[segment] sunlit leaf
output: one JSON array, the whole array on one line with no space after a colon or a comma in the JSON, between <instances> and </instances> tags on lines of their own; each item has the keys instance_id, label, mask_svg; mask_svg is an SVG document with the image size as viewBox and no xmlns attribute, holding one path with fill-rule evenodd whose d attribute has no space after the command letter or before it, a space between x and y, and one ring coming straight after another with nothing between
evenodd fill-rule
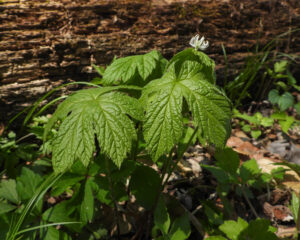
<instances>
[{"instance_id":1,"label":"sunlit leaf","mask_svg":"<svg viewBox=\"0 0 300 240\"><path fill-rule=\"evenodd\" d=\"M219 227L220 230L225 233L228 238L232 240L237 240L240 238L238 238L242 231L246 229L248 227L248 223L244 220L242 218L238 218L237 222L232 220L226 221Z\"/></svg>"},{"instance_id":2,"label":"sunlit leaf","mask_svg":"<svg viewBox=\"0 0 300 240\"><path fill-rule=\"evenodd\" d=\"M198 126L198 135L202 138L220 148L224 147L226 141L230 133L231 104L222 91L217 88L212 82L214 81L212 72L214 68L214 64L205 54L196 52L192 49L188 49L176 55L171 60L168 67L168 71L160 78L149 83L143 90L141 101L146 109L146 118L144 128L144 134L147 145L155 162L163 154L169 152L174 145L178 142L183 133L183 126L182 107L184 97L191 112L195 125ZM206 69L203 73L202 69Z\"/></svg>"},{"instance_id":3,"label":"sunlit leaf","mask_svg":"<svg viewBox=\"0 0 300 240\"><path fill-rule=\"evenodd\" d=\"M46 127L48 130L59 119L63 121L53 142L53 167L56 172L62 172L71 166L75 160L79 160L87 167L95 150L95 135L97 138L101 152L107 154L114 162L118 166L120 166L127 153L131 151L132 140L136 139L136 134L133 122L127 115L140 120L143 116L142 108L137 100L119 92L110 92L112 88L93 88L86 90L81 90L67 98L58 108Z\"/></svg>"},{"instance_id":4,"label":"sunlit leaf","mask_svg":"<svg viewBox=\"0 0 300 240\"><path fill-rule=\"evenodd\" d=\"M139 78L144 82L156 71L162 71L161 64L164 60L160 53L156 51L151 51L151 52L143 55L127 56L129 57L120 58L113 61L112 64L107 67L104 73L102 82L105 84L130 83L137 79L135 78Z\"/></svg>"}]
</instances>

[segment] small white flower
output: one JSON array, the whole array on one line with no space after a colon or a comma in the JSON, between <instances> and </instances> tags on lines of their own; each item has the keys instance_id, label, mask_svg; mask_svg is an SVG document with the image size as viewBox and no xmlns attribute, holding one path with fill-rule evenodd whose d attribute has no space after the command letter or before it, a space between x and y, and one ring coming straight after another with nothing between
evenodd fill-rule
<instances>
[{"instance_id":1,"label":"small white flower","mask_svg":"<svg viewBox=\"0 0 300 240\"><path fill-rule=\"evenodd\" d=\"M189 43L189 44L197 50L199 49L202 50L202 51L207 49L209 45L209 42L204 40L206 39L203 36L199 41L199 35L197 34L196 36L192 37Z\"/></svg>"}]
</instances>

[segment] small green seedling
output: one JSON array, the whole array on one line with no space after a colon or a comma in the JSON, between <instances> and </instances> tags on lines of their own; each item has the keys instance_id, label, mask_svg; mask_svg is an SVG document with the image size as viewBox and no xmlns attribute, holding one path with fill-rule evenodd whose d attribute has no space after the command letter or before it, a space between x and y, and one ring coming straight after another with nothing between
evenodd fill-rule
<instances>
[{"instance_id":1,"label":"small green seedling","mask_svg":"<svg viewBox=\"0 0 300 240\"><path fill-rule=\"evenodd\" d=\"M286 112L276 112L271 115L271 117L272 119L277 120L281 128L284 133L288 133L288 130L292 127L294 123L299 122L293 116L289 116Z\"/></svg>"},{"instance_id":2,"label":"small green seedling","mask_svg":"<svg viewBox=\"0 0 300 240\"><path fill-rule=\"evenodd\" d=\"M251 221L248 223L244 220L240 218L239 217L237 221L230 220L226 221L221 225L219 227L220 231L226 236L224 237L223 235L211 236L205 239L210 240L244 240L248 239L255 240L259 240L263 239L274 240L278 239L275 233L277 230L276 228L271 226L269 220L262 219L258 219Z\"/></svg>"},{"instance_id":3,"label":"small green seedling","mask_svg":"<svg viewBox=\"0 0 300 240\"><path fill-rule=\"evenodd\" d=\"M226 197L230 192L235 192L239 196L243 196L247 201L249 205L250 203L249 199L254 199L253 189L260 190L264 189L268 189L273 179L280 182L283 178L285 171L282 167L275 169L270 173L263 173L259 167L255 159L253 159L243 162L240 166L240 162L238 154L231 148L225 148L224 150L220 150L216 152L215 157L217 161L215 166L205 165L201 165L206 169L211 172L216 179L218 183L217 191L219 196L223 202L226 211L229 215L231 211L231 207ZM251 209L256 215L256 213L251 204Z\"/></svg>"},{"instance_id":4,"label":"small green seedling","mask_svg":"<svg viewBox=\"0 0 300 240\"><path fill-rule=\"evenodd\" d=\"M276 89L271 90L268 95L268 98L271 103L278 107L280 111L286 111L289 107L294 107L298 113L299 115L300 113L300 103L295 103L295 101L294 96L289 92L293 89L300 91L300 86L298 85L296 80L288 69L289 62L287 60L283 60L274 64L274 69L268 69L267 71L270 77L275 80L274 85L275 83Z\"/></svg>"},{"instance_id":5,"label":"small green seedling","mask_svg":"<svg viewBox=\"0 0 300 240\"><path fill-rule=\"evenodd\" d=\"M261 113L258 112L253 115L254 116L248 116L250 115L240 113L237 109L234 109L233 113L235 114L233 116L240 119L241 119L246 121L241 121L240 124L242 126L242 130L245 132L250 133L252 137L256 139L260 137L262 133L261 131L261 127L268 128L266 127L270 127L273 125L274 121L272 118L264 117L263 117Z\"/></svg>"}]
</instances>

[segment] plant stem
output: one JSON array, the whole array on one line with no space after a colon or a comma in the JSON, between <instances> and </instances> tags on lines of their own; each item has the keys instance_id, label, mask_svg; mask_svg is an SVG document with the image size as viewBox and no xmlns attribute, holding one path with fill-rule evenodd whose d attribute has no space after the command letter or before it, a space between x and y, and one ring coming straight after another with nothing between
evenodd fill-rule
<instances>
[{"instance_id":1,"label":"plant stem","mask_svg":"<svg viewBox=\"0 0 300 240\"><path fill-rule=\"evenodd\" d=\"M47 177L47 178L39 187L34 194L30 200L26 205L18 219L16 220L16 217L13 215L11 219L10 226L10 228L7 234L6 240L14 240L19 231L20 228L24 221L26 217L44 195L50 187L52 187L55 183L64 173L57 174L53 173Z\"/></svg>"},{"instance_id":2,"label":"plant stem","mask_svg":"<svg viewBox=\"0 0 300 240\"><path fill-rule=\"evenodd\" d=\"M222 49L224 57L225 65L225 73L224 82L224 86L227 86L228 82L228 60L226 50L223 44L221 44Z\"/></svg>"},{"instance_id":3,"label":"plant stem","mask_svg":"<svg viewBox=\"0 0 300 240\"><path fill-rule=\"evenodd\" d=\"M180 154L177 154L177 158L176 162L172 165L171 169L167 169L170 171L168 171L168 175L166 179L163 184L163 188L164 188L168 181L171 175L175 169L175 168L180 160L182 159L184 153L188 148L190 145L197 132L199 127L197 126L194 131L189 140L186 146L186 147L185 151L182 151Z\"/></svg>"},{"instance_id":4,"label":"plant stem","mask_svg":"<svg viewBox=\"0 0 300 240\"><path fill-rule=\"evenodd\" d=\"M137 138L135 146L133 149L132 154L132 160L135 161L136 161L137 157L137 154L139 143L141 131L141 126L142 126L140 122L138 123L137 132Z\"/></svg>"},{"instance_id":5,"label":"plant stem","mask_svg":"<svg viewBox=\"0 0 300 240\"><path fill-rule=\"evenodd\" d=\"M109 160L108 157L104 156L105 163L107 175L109 186L109 193L114 205L114 215L117 227L117 239L120 239L120 227L118 211L117 201L115 199L113 192L113 185L112 181L110 168L109 164Z\"/></svg>"},{"instance_id":6,"label":"plant stem","mask_svg":"<svg viewBox=\"0 0 300 240\"><path fill-rule=\"evenodd\" d=\"M157 205L162 192L170 177L175 168L180 160L183 156L184 153L187 149L191 143L196 134L198 130L198 126L197 126L194 131L189 140L186 146L186 147L185 151L184 151L179 154L177 154L177 159L175 163L170 167L172 160L173 153L175 149L175 145L170 152L167 160L164 164L162 169L161 180L161 186L158 190L158 192L153 206L148 217L148 222L150 222L150 216L152 216L154 211L155 211ZM146 235L146 239L148 239L149 235L149 231L150 223L148 227L147 225Z\"/></svg>"},{"instance_id":7,"label":"plant stem","mask_svg":"<svg viewBox=\"0 0 300 240\"><path fill-rule=\"evenodd\" d=\"M160 186L158 189L157 194L155 199L154 204L147 217L147 225L145 239L147 239L149 238L151 221L150 222L150 218L153 214L156 208L160 197L165 185L163 183L165 177L168 171L170 163L172 160L172 156L174 151L174 147L173 147L169 154L169 155L166 162L163 164L161 177L160 180Z\"/></svg>"},{"instance_id":8,"label":"plant stem","mask_svg":"<svg viewBox=\"0 0 300 240\"><path fill-rule=\"evenodd\" d=\"M270 201L271 197L270 187L269 183L265 184L267 185L267 200Z\"/></svg>"},{"instance_id":9,"label":"plant stem","mask_svg":"<svg viewBox=\"0 0 300 240\"><path fill-rule=\"evenodd\" d=\"M296 225L297 237L300 233L300 206L298 209L298 213L297 218ZM300 197L298 194L298 199L300 199Z\"/></svg>"},{"instance_id":10,"label":"plant stem","mask_svg":"<svg viewBox=\"0 0 300 240\"><path fill-rule=\"evenodd\" d=\"M252 204L246 194L244 190L242 188L242 191L243 195L247 202L251 210L255 216L256 218L260 218L259 217Z\"/></svg>"}]
</instances>

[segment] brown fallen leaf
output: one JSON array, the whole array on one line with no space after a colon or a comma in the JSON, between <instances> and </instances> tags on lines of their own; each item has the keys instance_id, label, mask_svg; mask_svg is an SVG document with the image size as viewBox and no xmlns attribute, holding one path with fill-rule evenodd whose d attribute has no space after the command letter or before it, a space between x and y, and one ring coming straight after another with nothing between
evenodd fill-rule
<instances>
[{"instance_id":1,"label":"brown fallen leaf","mask_svg":"<svg viewBox=\"0 0 300 240\"><path fill-rule=\"evenodd\" d=\"M226 144L228 147L237 148L244 143L244 141L238 137L232 136L227 140L227 144Z\"/></svg>"},{"instance_id":2,"label":"brown fallen leaf","mask_svg":"<svg viewBox=\"0 0 300 240\"><path fill-rule=\"evenodd\" d=\"M282 239L289 238L293 237L296 231L296 227L289 227L283 226L279 226L278 225L276 234L278 238Z\"/></svg>"},{"instance_id":3,"label":"brown fallen leaf","mask_svg":"<svg viewBox=\"0 0 300 240\"><path fill-rule=\"evenodd\" d=\"M234 133L235 136L241 139L249 140L249 137L242 131L238 130L237 129Z\"/></svg>"},{"instance_id":4,"label":"brown fallen leaf","mask_svg":"<svg viewBox=\"0 0 300 240\"><path fill-rule=\"evenodd\" d=\"M266 201L263 205L263 211L266 216L272 221L276 222L280 221L281 222L289 222L294 220L293 216L289 208L283 205L277 205L273 206L267 202Z\"/></svg>"},{"instance_id":5,"label":"brown fallen leaf","mask_svg":"<svg viewBox=\"0 0 300 240\"><path fill-rule=\"evenodd\" d=\"M3 123L1 121L0 126L0 136L3 134L5 127Z\"/></svg>"},{"instance_id":6,"label":"brown fallen leaf","mask_svg":"<svg viewBox=\"0 0 300 240\"><path fill-rule=\"evenodd\" d=\"M260 159L264 157L265 151L258 148L254 146L254 145L247 141L244 142L236 148L234 150L240 154L246 155L250 157L248 158Z\"/></svg>"},{"instance_id":7,"label":"brown fallen leaf","mask_svg":"<svg viewBox=\"0 0 300 240\"><path fill-rule=\"evenodd\" d=\"M284 203L288 204L290 200L291 196L291 191L287 189L281 189L277 188L272 191L271 196L270 203L273 205L277 205L284 202Z\"/></svg>"}]
</instances>

